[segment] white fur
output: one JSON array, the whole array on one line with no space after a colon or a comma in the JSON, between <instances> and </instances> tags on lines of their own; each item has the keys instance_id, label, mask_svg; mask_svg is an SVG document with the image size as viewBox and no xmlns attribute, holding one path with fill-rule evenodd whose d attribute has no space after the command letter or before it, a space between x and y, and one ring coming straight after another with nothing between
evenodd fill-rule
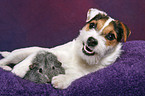
<instances>
[{"instance_id":1,"label":"white fur","mask_svg":"<svg viewBox=\"0 0 145 96\"><path fill-rule=\"evenodd\" d=\"M33 47L18 49L13 51L7 56L5 56L5 58L1 60L0 61L0 66L4 66L10 63L18 63L14 68L12 71L14 73L18 76L23 77L29 69L29 67L27 66L31 65L31 62L36 55L40 50L43 50L51 52L57 56L59 61L63 62L62 63L62 68L63 66L65 70L65 74L63 76L62 74L57 76L53 77L52 81L52 85L56 88L63 89L67 88L73 81L81 77L90 73L98 70L105 67L106 66L111 64L120 56L121 50L121 43L119 43L116 47L106 46L105 43L106 42L105 38L100 35L100 33L93 29L88 32L83 28L81 31L80 29L80 35L75 39L63 45L58 46L53 48L48 49L48 48ZM87 43L86 42L89 37L93 37L98 40L98 45L92 49L94 50L96 54L92 56L88 56L86 55L82 52L82 48L84 47L83 43Z\"/></svg>"}]
</instances>

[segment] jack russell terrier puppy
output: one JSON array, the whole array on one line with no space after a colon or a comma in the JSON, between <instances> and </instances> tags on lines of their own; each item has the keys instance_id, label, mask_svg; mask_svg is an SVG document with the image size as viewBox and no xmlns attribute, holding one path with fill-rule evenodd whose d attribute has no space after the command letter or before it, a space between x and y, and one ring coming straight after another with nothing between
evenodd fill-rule
<instances>
[{"instance_id":1,"label":"jack russell terrier puppy","mask_svg":"<svg viewBox=\"0 0 145 96\"><path fill-rule=\"evenodd\" d=\"M88 10L86 24L80 31L80 33L78 37L71 41L63 45L62 45L52 48L31 47L27 48L17 49L11 52L1 52L1 54L4 58L0 60L0 66L5 69L9 70L18 76L22 77L22 79L29 70L29 66L32 65L32 62L38 52L45 50L46 51L51 52L56 55L58 59L62 64L62 66L65 70L65 74L60 74L57 76L53 76L51 84L52 82L53 87L61 89L65 89L66 88L75 80L81 77L90 73L106 67L107 66L115 62L116 60L120 55L122 51L121 49L123 40L125 43L128 37L131 33L129 28L123 23L117 20L115 20L109 16L104 12L97 9L92 8ZM10 63L12 63L16 64L12 70L6 66Z\"/></svg>"}]
</instances>

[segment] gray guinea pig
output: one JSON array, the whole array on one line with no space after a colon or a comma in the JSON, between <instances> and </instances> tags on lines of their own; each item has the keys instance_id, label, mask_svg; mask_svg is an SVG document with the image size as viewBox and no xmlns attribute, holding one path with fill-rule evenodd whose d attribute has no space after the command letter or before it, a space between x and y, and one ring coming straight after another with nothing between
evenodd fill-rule
<instances>
[{"instance_id":1,"label":"gray guinea pig","mask_svg":"<svg viewBox=\"0 0 145 96\"><path fill-rule=\"evenodd\" d=\"M53 54L45 51L41 51L39 52L38 53L32 62L32 66L31 64L29 67L30 70L28 71L24 77L24 79L25 79L38 83L50 83L52 78L53 77L59 74L65 74L64 68L60 66L62 65L61 62L58 61L56 56Z\"/></svg>"}]
</instances>

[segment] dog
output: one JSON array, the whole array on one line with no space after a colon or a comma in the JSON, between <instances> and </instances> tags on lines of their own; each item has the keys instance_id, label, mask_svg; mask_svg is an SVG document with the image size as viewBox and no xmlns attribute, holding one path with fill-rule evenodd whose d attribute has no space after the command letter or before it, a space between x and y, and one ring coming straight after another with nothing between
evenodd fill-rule
<instances>
[{"instance_id":1,"label":"dog","mask_svg":"<svg viewBox=\"0 0 145 96\"><path fill-rule=\"evenodd\" d=\"M65 89L75 80L83 76L101 69L106 67L111 64L115 62L117 58L121 55L122 49L121 51L122 43L122 42L126 42L127 39L131 33L130 29L123 23L118 20L116 20L107 15L107 13L94 8L90 8L87 14L87 18L85 26L80 30L80 33L77 38L65 44L51 48L31 47L19 49L17 49L11 52L1 52L2 56L6 57L0 60L0 66L4 68L7 64L12 63L16 64L12 70L10 71L19 76L23 78L25 74L29 71L29 67L32 63L33 60L38 52L44 50L52 53L56 55L58 59L62 64L62 66L65 70L65 74L61 74L52 78L52 80L51 84L56 88L61 89Z\"/></svg>"}]
</instances>

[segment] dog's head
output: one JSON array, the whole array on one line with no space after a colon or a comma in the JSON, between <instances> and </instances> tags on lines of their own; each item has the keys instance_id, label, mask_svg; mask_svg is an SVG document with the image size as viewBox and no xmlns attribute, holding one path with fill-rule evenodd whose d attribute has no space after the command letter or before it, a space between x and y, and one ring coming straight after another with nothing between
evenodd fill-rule
<instances>
[{"instance_id":1,"label":"dog's head","mask_svg":"<svg viewBox=\"0 0 145 96\"><path fill-rule=\"evenodd\" d=\"M119 46L121 46L120 42L124 41L125 42L131 33L130 29L123 23L117 20L115 20L109 16L104 12L97 9L92 9L94 8L88 10L87 17L86 24L82 29L78 38L77 37L77 41L78 39L80 44L79 45L81 53L80 53L82 58L86 60L89 64L96 64L101 60L107 56L108 56L114 52L118 53L114 50Z\"/></svg>"}]
</instances>

